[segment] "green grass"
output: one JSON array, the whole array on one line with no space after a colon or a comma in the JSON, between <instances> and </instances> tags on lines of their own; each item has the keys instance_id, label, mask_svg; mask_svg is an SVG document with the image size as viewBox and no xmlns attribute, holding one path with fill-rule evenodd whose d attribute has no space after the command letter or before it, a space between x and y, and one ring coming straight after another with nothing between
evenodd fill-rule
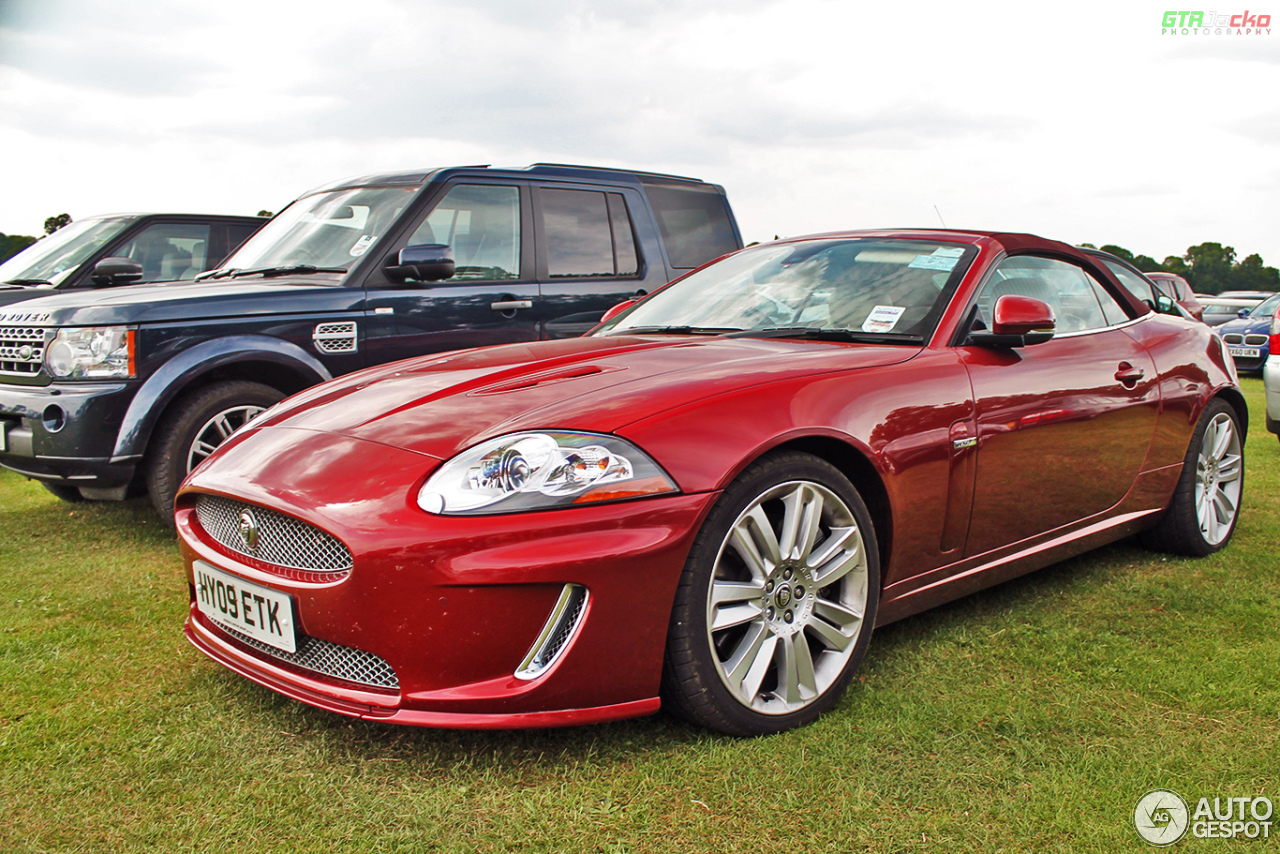
<instances>
[{"instance_id":1,"label":"green grass","mask_svg":"<svg viewBox=\"0 0 1280 854\"><path fill-rule=\"evenodd\" d=\"M1267 795L1280 806L1280 512L1279 442L1262 428L1262 383L1247 378L1253 426L1247 446L1247 501L1234 541L1224 553L1202 560L1167 559L1124 542L886 628L878 633L857 682L836 710L811 727L766 739L738 740L711 735L665 716L567 730L479 733L394 728L346 720L279 697L215 665L189 647L180 633L187 595L174 540L144 503L67 505L11 473L0 474L0 852L72 851L987 852L1148 851L1129 824L1133 805L1149 788L1169 787L1189 798ZM1216 850L1232 843L1186 838L1177 847ZM1233 843L1237 850L1274 850L1274 840Z\"/></svg>"}]
</instances>

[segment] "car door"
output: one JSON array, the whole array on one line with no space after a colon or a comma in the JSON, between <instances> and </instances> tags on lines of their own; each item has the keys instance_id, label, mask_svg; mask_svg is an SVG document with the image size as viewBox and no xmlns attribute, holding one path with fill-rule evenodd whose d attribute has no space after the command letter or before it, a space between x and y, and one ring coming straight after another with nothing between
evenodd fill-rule
<instances>
[{"instance_id":1,"label":"car door","mask_svg":"<svg viewBox=\"0 0 1280 854\"><path fill-rule=\"evenodd\" d=\"M596 325L605 311L619 303L662 286L667 280L662 260L643 257L632 211L644 211L643 203L635 189L544 185L535 187L534 198L539 251L537 259L544 337L556 338L580 335Z\"/></svg>"},{"instance_id":2,"label":"car door","mask_svg":"<svg viewBox=\"0 0 1280 854\"><path fill-rule=\"evenodd\" d=\"M993 302L1002 294L1017 294L1047 301L1057 314L1056 336L1048 342L1016 348L961 347L961 355L970 377L975 401L976 461L971 521L965 554L972 556L1059 529L1108 510L1126 495L1139 473L1154 435L1159 403L1155 364L1147 352L1122 328L1128 317L1102 284L1083 268L1059 259L1015 255L998 264L979 294L979 314L990 319Z\"/></svg>"},{"instance_id":3,"label":"car door","mask_svg":"<svg viewBox=\"0 0 1280 854\"><path fill-rule=\"evenodd\" d=\"M456 275L444 281L395 283L377 269L366 280L366 347L371 364L433 352L533 340L539 337L537 308L538 286L533 273L532 232L528 186L520 182L491 182L468 180L447 184L436 203L419 216L406 237L396 242L391 253L409 245L448 244L456 264Z\"/></svg>"}]
</instances>

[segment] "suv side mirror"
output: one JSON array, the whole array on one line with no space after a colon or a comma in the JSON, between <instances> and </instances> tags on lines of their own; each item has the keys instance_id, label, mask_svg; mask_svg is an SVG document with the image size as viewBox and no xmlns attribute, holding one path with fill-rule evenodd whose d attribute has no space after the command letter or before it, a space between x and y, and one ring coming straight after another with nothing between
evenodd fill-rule
<instances>
[{"instance_id":1,"label":"suv side mirror","mask_svg":"<svg viewBox=\"0 0 1280 854\"><path fill-rule=\"evenodd\" d=\"M416 281L429 282L447 280L456 274L456 265L452 255L450 246L443 244L419 244L405 247L399 253L394 263L387 264L383 269L386 276L395 282Z\"/></svg>"},{"instance_id":2,"label":"suv side mirror","mask_svg":"<svg viewBox=\"0 0 1280 854\"><path fill-rule=\"evenodd\" d=\"M134 260L124 257L107 257L100 260L93 269L90 275L90 282L96 286L114 286L135 283L141 280L144 274L142 265Z\"/></svg>"},{"instance_id":3,"label":"suv side mirror","mask_svg":"<svg viewBox=\"0 0 1280 854\"><path fill-rule=\"evenodd\" d=\"M975 330L970 333L969 340L972 344L990 347L1022 347L1046 342L1052 339L1056 324L1055 312L1047 303L1033 298L1007 293L997 299L993 311L992 330Z\"/></svg>"}]
</instances>

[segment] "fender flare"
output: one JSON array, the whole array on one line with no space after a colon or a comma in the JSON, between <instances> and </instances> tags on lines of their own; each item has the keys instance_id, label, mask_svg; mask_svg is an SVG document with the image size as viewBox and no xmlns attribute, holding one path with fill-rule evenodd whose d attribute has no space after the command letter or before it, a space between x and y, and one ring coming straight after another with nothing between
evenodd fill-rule
<instances>
[{"instance_id":1,"label":"fender flare","mask_svg":"<svg viewBox=\"0 0 1280 854\"><path fill-rule=\"evenodd\" d=\"M144 453L161 413L174 398L200 376L225 365L248 361L268 362L288 367L314 380L313 384L331 379L332 375L320 361L292 342L270 336L249 334L228 336L206 341L179 353L163 365L143 383L129 405L118 432L112 460L139 459Z\"/></svg>"}]
</instances>

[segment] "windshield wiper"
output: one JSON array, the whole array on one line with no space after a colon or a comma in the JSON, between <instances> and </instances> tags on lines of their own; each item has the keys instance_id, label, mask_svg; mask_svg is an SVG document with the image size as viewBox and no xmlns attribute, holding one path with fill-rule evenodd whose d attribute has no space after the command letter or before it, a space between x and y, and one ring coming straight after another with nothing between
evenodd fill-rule
<instances>
[{"instance_id":1,"label":"windshield wiper","mask_svg":"<svg viewBox=\"0 0 1280 854\"><path fill-rule=\"evenodd\" d=\"M607 334L614 335L637 334L679 334L702 335L719 335L729 333L737 333L743 331L738 328L727 328L699 327L684 325L663 326L656 325L654 326L641 326L612 330Z\"/></svg>"},{"instance_id":2,"label":"windshield wiper","mask_svg":"<svg viewBox=\"0 0 1280 854\"><path fill-rule=\"evenodd\" d=\"M346 268L336 267L318 267L313 265L297 264L299 265L282 266L233 271L228 274L234 277L243 277L253 275L261 275L265 277L285 275L308 275L318 273L347 273Z\"/></svg>"},{"instance_id":3,"label":"windshield wiper","mask_svg":"<svg viewBox=\"0 0 1280 854\"><path fill-rule=\"evenodd\" d=\"M50 285L51 282L41 279L15 279L6 281L4 284L21 286L31 286Z\"/></svg>"},{"instance_id":4,"label":"windshield wiper","mask_svg":"<svg viewBox=\"0 0 1280 854\"><path fill-rule=\"evenodd\" d=\"M198 274L194 277L193 281L199 281L223 278L233 275L240 271L236 268L222 268L214 270L208 271Z\"/></svg>"},{"instance_id":5,"label":"windshield wiper","mask_svg":"<svg viewBox=\"0 0 1280 854\"><path fill-rule=\"evenodd\" d=\"M873 333L843 328L815 327L803 326L801 327L773 327L744 330L730 334L731 337L776 338L800 338L820 340L880 343L909 343L918 344L924 342L921 336L896 333Z\"/></svg>"}]
</instances>

